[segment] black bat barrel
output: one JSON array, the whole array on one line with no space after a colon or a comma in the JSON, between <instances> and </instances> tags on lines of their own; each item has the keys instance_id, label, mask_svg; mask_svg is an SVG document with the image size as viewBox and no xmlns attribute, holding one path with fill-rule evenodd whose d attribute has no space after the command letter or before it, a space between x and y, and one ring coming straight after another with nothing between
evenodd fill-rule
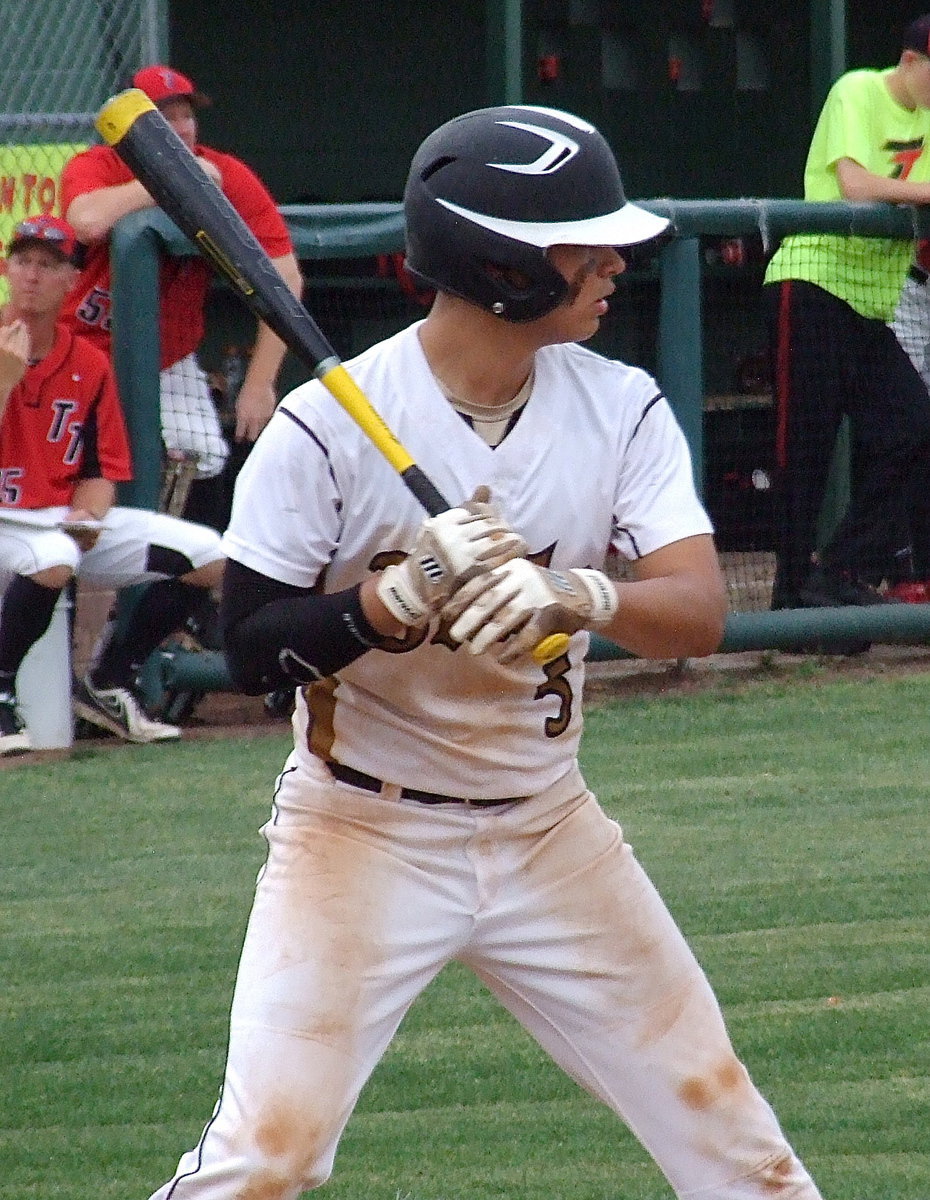
<instances>
[{"instance_id":1,"label":"black bat barrel","mask_svg":"<svg viewBox=\"0 0 930 1200\"><path fill-rule=\"evenodd\" d=\"M339 362L337 354L310 315L289 288L231 202L206 174L197 159L141 89L128 89L109 100L94 122L103 139L114 148L159 205L264 322L289 345L298 338L302 357L313 370Z\"/></svg>"}]
</instances>

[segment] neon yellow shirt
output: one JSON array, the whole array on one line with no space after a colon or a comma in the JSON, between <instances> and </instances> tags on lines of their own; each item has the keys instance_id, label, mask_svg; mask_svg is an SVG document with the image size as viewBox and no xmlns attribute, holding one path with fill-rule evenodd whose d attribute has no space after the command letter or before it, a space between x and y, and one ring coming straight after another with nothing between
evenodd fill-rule
<instances>
[{"instance_id":1,"label":"neon yellow shirt","mask_svg":"<svg viewBox=\"0 0 930 1200\"><path fill-rule=\"evenodd\" d=\"M842 158L851 158L873 174L925 183L930 177L930 109L906 110L892 96L887 85L890 68L880 71L864 69L845 73L831 88L815 128L805 168L804 197L806 201L842 201L835 165ZM786 237L768 266L765 283L789 279L807 280L836 295L864 316L887 320L892 319L915 248L911 240L799 234Z\"/></svg>"}]
</instances>

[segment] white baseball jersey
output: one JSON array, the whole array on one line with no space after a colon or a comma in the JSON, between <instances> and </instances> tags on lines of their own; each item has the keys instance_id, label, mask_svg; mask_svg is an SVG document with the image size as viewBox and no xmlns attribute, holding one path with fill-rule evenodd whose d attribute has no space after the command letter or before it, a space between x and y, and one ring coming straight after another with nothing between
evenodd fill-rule
<instances>
[{"instance_id":1,"label":"white baseball jersey","mask_svg":"<svg viewBox=\"0 0 930 1200\"><path fill-rule=\"evenodd\" d=\"M463 421L440 391L412 326L346 364L351 374L418 464L453 505L465 501L479 484L486 484L508 523L525 538L536 561L558 568L603 567L608 546L627 558L640 557L675 541L712 530L695 492L687 444L655 381L641 370L602 357L574 343L547 347L537 353L533 391L515 427L493 450ZM537 794L562 777L576 755L581 725L580 699L587 634L575 634L567 656L543 668L528 659L510 667L454 647L435 623L426 634L412 636L413 648L366 653L331 680L305 688L294 719L298 757L316 753L393 783L450 794L486 797ZM322 576L327 593L349 588L409 550L424 513L399 477L320 383L312 380L286 397L245 463L237 482L231 522L222 546L230 558L279 581L308 588Z\"/></svg>"}]
</instances>

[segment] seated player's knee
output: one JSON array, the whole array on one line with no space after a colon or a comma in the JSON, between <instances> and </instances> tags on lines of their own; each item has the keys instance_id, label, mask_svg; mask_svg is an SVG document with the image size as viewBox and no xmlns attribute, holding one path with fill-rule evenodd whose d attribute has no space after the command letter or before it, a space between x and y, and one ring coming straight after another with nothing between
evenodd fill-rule
<instances>
[{"instance_id":1,"label":"seated player's knee","mask_svg":"<svg viewBox=\"0 0 930 1200\"><path fill-rule=\"evenodd\" d=\"M56 591L60 591L68 585L74 576L74 567L67 564L59 564L42 569L28 577L38 585Z\"/></svg>"},{"instance_id":2,"label":"seated player's knee","mask_svg":"<svg viewBox=\"0 0 930 1200\"><path fill-rule=\"evenodd\" d=\"M210 589L219 588L222 582L226 559L221 557L205 564L183 576L179 577L182 582L194 586Z\"/></svg>"},{"instance_id":3,"label":"seated player's knee","mask_svg":"<svg viewBox=\"0 0 930 1200\"><path fill-rule=\"evenodd\" d=\"M222 579L223 559L220 534L211 527L162 514L149 514L148 534L149 540L146 564L146 570L208 588Z\"/></svg>"}]
</instances>

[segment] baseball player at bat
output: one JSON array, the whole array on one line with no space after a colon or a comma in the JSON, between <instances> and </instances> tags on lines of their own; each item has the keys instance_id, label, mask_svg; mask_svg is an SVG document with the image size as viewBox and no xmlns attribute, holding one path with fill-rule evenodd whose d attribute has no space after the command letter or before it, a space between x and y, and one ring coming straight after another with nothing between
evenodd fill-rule
<instances>
[{"instance_id":1,"label":"baseball player at bat","mask_svg":"<svg viewBox=\"0 0 930 1200\"><path fill-rule=\"evenodd\" d=\"M596 629L639 655L658 657L710 654L720 642L727 604L710 525L696 496L686 442L659 387L646 373L583 348L604 317L628 248L660 237L667 222L626 201L616 163L599 131L570 113L510 105L467 113L431 133L413 158L405 194L408 268L437 298L426 319L355 357L346 367L443 494L472 499L428 518L373 444L315 379L285 397L239 475L229 530L222 616L230 670L249 693L298 683L294 749L278 780L265 836L269 847L245 938L232 1007L225 1085L204 1135L152 1200L228 1200L265 1194L288 1200L327 1181L344 1126L366 1082L413 1001L449 960L469 966L564 1070L629 1124L679 1195L729 1200L816 1200L817 1190L734 1051L708 980L623 836L586 786L577 762L587 630ZM567 652L542 667L531 653L542 637L568 634ZM630 581L614 582L602 572L609 548L630 562Z\"/></svg>"}]
</instances>

